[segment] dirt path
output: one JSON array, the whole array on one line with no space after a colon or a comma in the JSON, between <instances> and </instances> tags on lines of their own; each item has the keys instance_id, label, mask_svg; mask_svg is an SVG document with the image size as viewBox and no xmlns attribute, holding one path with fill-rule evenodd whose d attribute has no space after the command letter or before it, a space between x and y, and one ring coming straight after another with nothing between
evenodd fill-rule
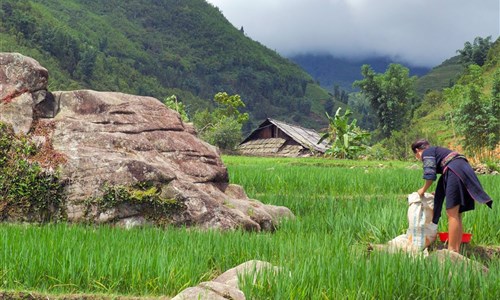
<instances>
[{"instance_id":1,"label":"dirt path","mask_svg":"<svg viewBox=\"0 0 500 300\"><path fill-rule=\"evenodd\" d=\"M7 291L5 292L0 292L0 299L3 300L170 300L171 297L162 296L156 297L150 297L152 296L144 297L118 296L114 295L92 294L65 294L55 295L45 294L34 292L11 292Z\"/></svg>"}]
</instances>

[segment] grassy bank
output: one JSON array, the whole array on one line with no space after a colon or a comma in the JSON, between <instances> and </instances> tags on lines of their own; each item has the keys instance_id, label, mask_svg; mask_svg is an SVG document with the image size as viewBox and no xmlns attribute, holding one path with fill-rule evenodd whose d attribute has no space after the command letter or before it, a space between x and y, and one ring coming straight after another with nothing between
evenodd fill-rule
<instances>
[{"instance_id":1,"label":"grassy bank","mask_svg":"<svg viewBox=\"0 0 500 300\"><path fill-rule=\"evenodd\" d=\"M256 284L246 284L243 289L248 299L426 298L491 299L500 297L500 259L487 260L476 258L491 268L488 276L457 269L450 265L440 268L436 262L380 253L367 254L368 243L384 243L407 230L406 195L421 187L421 168L411 169L411 163L391 162L357 162L317 159L297 159L253 158L225 156L224 160L228 168L231 182L242 185L250 197L266 203L288 206L298 218L282 223L275 233L228 232L146 228L127 230L105 227L54 225L33 226L29 225L0 225L0 289L32 291L51 293L93 293L121 295L162 295L173 296L185 288L213 278L230 268L251 259L264 260L281 267L286 271L276 275L263 276ZM466 213L464 219L465 230L474 234L471 244L465 250L486 245L500 245L499 209L490 210L483 206L478 206L475 211ZM500 199L500 176L481 176L480 180L493 199ZM443 217L439 230L445 230L447 217Z\"/></svg>"}]
</instances>

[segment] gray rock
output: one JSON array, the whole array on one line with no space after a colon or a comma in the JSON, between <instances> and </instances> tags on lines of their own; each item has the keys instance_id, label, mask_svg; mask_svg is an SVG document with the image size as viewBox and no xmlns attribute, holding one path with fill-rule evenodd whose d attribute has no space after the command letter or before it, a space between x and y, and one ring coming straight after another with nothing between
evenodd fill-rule
<instances>
[{"instance_id":1,"label":"gray rock","mask_svg":"<svg viewBox=\"0 0 500 300\"><path fill-rule=\"evenodd\" d=\"M212 281L207 282L203 282L194 287L190 287L184 290L171 300L184 300L207 299L211 299L216 300L221 299L227 299L242 300L246 299L244 293L239 288L239 276L253 275L253 284L255 284L259 275L264 271L272 271L275 273L281 269L265 261L252 260L241 264L233 268L228 270Z\"/></svg>"},{"instance_id":2,"label":"gray rock","mask_svg":"<svg viewBox=\"0 0 500 300\"><path fill-rule=\"evenodd\" d=\"M274 266L268 262L257 260L252 260L241 264L233 268L228 270L212 281L225 284L230 286L237 287L239 286L239 281L238 276L247 275L253 275L253 282L255 283L258 275L264 271L272 271L276 273L280 271L279 267Z\"/></svg>"},{"instance_id":3,"label":"gray rock","mask_svg":"<svg viewBox=\"0 0 500 300\"><path fill-rule=\"evenodd\" d=\"M446 262L450 262L458 266L462 266L466 270L472 270L486 274L489 272L488 268L482 264L476 261L470 259L456 252L450 251L446 249L436 250L436 251L432 252L429 258L435 258L442 265L446 263Z\"/></svg>"},{"instance_id":4,"label":"gray rock","mask_svg":"<svg viewBox=\"0 0 500 300\"><path fill-rule=\"evenodd\" d=\"M193 126L182 121L178 113L169 109L156 98L114 92L102 92L87 90L48 92L47 87L48 71L32 59L18 54L0 53L0 121L12 124L17 132L30 133L41 149L47 149L60 159L57 166L45 166L59 169L67 195L65 209L68 222L89 222L114 224L126 227L144 224L155 208L149 202L127 203L117 203L103 209L90 200L103 196L105 188L114 186L131 187L146 183L155 187L160 195L175 204L175 209L162 216L161 225L167 224L226 229L243 228L249 230L273 230L282 218L294 218L289 208L269 205L248 198L242 187L229 184L227 170L222 161L217 148L197 138Z\"/></svg>"},{"instance_id":5,"label":"gray rock","mask_svg":"<svg viewBox=\"0 0 500 300\"><path fill-rule=\"evenodd\" d=\"M35 60L17 53L0 53L0 121L12 124L13 128L16 133L27 133L31 126L33 118L33 110L39 100L39 96L45 92L47 88L48 78L48 71L44 68Z\"/></svg>"},{"instance_id":6,"label":"gray rock","mask_svg":"<svg viewBox=\"0 0 500 300\"><path fill-rule=\"evenodd\" d=\"M229 299L236 300L245 300L246 298L243 292L236 288L223 284L212 281L208 282L203 282L198 285L194 287L190 287L184 290L179 294L171 300L189 300L194 299L219 300L225 300Z\"/></svg>"}]
</instances>

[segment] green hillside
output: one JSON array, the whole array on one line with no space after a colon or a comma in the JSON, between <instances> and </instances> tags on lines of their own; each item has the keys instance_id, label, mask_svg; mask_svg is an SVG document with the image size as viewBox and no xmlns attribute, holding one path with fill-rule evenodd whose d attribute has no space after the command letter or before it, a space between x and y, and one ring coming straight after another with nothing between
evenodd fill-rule
<instances>
[{"instance_id":1,"label":"green hillside","mask_svg":"<svg viewBox=\"0 0 500 300\"><path fill-rule=\"evenodd\" d=\"M426 91L431 90L440 90L452 86L456 81L461 73L463 72L464 68L460 61L460 56L455 56L451 58L446 60L438 66L435 67L426 74L418 79L416 85L416 90L419 95L423 95Z\"/></svg>"},{"instance_id":2,"label":"green hillside","mask_svg":"<svg viewBox=\"0 0 500 300\"><path fill-rule=\"evenodd\" d=\"M419 129L426 135L433 138L441 144L455 147L459 145L462 138L454 131L454 125L450 123L448 114L452 109L451 105L438 96L434 98L432 97L423 102L420 108L416 112L412 126ZM500 68L500 39L496 39L488 53L488 58L482 69L482 78L485 83L482 93L487 96L491 95L494 72ZM452 74L460 69L458 65L458 56L448 60L440 66L435 68L431 72L438 72ZM452 83L461 83L465 80L462 72L460 76L456 76ZM441 90L445 85L443 80L442 83L436 85L436 90Z\"/></svg>"},{"instance_id":3,"label":"green hillside","mask_svg":"<svg viewBox=\"0 0 500 300\"><path fill-rule=\"evenodd\" d=\"M161 100L173 94L186 104L189 115L210 104L215 93L225 91L230 94L240 94L247 107L252 123L246 125L248 129L267 117L271 117L313 128L325 126L326 120L322 103L331 96L314 81L307 73L294 63L247 37L242 30L232 26L217 8L202 0L161 0L157 1L139 0L106 0L2 0L0 7L0 52L18 52L36 59L50 71L49 90L65 90L87 88L96 90L119 91L133 94L153 96Z\"/></svg>"}]
</instances>

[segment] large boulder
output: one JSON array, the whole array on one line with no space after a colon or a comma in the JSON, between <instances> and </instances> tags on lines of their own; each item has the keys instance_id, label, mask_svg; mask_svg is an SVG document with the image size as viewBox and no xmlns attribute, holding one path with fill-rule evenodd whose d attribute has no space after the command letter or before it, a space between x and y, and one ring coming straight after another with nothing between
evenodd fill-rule
<instances>
[{"instance_id":1,"label":"large boulder","mask_svg":"<svg viewBox=\"0 0 500 300\"><path fill-rule=\"evenodd\" d=\"M6 122L11 124L16 133L26 133L30 130L33 119L33 109L35 105L42 101L46 96L48 77L48 71L32 58L26 57L18 53L0 53L0 122Z\"/></svg>"},{"instance_id":2,"label":"large boulder","mask_svg":"<svg viewBox=\"0 0 500 300\"><path fill-rule=\"evenodd\" d=\"M222 161L217 148L197 138L193 128L182 121L178 113L169 109L155 98L112 92L100 92L89 90L47 92L47 71L34 60L16 53L0 53L0 121L11 124L17 133L28 133L38 144L39 148L51 153L50 157L57 157L57 164L48 159L44 168L59 170L67 196L64 207L64 214L69 222L89 222L117 224L127 226L155 223L227 229L240 228L251 230L272 230L282 217L294 217L289 209L265 204L247 197L242 187L229 183L227 170ZM102 203L114 193L121 195L109 203ZM160 207L151 201L160 202Z\"/></svg>"}]
</instances>

